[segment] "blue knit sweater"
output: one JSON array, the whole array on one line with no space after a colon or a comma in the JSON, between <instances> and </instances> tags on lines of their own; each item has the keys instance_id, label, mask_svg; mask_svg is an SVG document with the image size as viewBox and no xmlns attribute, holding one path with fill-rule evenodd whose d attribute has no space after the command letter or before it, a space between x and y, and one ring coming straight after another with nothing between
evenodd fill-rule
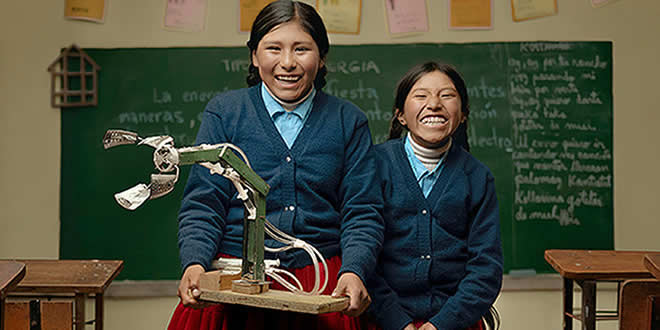
<instances>
[{"instance_id":1,"label":"blue knit sweater","mask_svg":"<svg viewBox=\"0 0 660 330\"><path fill-rule=\"evenodd\" d=\"M253 168L271 187L267 200L266 218L280 229L312 244L327 258L342 254L341 272L353 272L365 280L374 268L383 240L382 197L377 189L375 163L370 153L371 139L365 115L355 105L319 91L316 96L308 119L291 148L287 147L277 130L263 103L259 86L231 91L217 96L210 101L203 114L203 119L195 144L233 143L245 152ZM192 264L200 264L207 270L212 259L218 252L240 257L242 252L244 206L236 197L235 189L228 180L219 175L210 175L208 169L195 164L190 173L180 211L178 236L181 262L183 269ZM303 250L295 249L273 255L266 252L266 258L279 258L285 268L298 268L311 264L311 260ZM277 247L282 245L266 236L266 246Z\"/></svg>"},{"instance_id":2,"label":"blue knit sweater","mask_svg":"<svg viewBox=\"0 0 660 330\"><path fill-rule=\"evenodd\" d=\"M382 177L381 186L384 195L385 239L377 270L369 281L368 287L373 300L370 310L384 329L401 329L414 320L430 321L437 329L465 329L475 324L488 310L495 300L501 288L502 274L502 256L500 238L499 215L493 177L489 169L460 147L456 145L452 146L445 160L445 167L429 195L425 198L415 178L405 152L403 139L389 141L374 147Z\"/></svg>"}]
</instances>

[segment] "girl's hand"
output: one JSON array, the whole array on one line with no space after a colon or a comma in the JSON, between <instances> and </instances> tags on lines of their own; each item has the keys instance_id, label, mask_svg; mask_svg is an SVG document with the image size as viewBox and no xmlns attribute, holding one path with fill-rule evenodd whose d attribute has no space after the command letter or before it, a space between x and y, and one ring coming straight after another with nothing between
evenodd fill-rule
<instances>
[{"instance_id":1,"label":"girl's hand","mask_svg":"<svg viewBox=\"0 0 660 330\"><path fill-rule=\"evenodd\" d=\"M428 322L426 322L418 329L421 330L437 330L437 329L432 323Z\"/></svg>"},{"instance_id":2,"label":"girl's hand","mask_svg":"<svg viewBox=\"0 0 660 330\"><path fill-rule=\"evenodd\" d=\"M413 323L409 323L403 330L418 330Z\"/></svg>"},{"instance_id":3,"label":"girl's hand","mask_svg":"<svg viewBox=\"0 0 660 330\"><path fill-rule=\"evenodd\" d=\"M199 283L200 275L205 272L204 268L199 264L195 264L186 268L180 282L177 293L178 297L180 298L183 305L187 307L198 308L203 308L208 306L211 304L199 302L198 299L201 293L199 290Z\"/></svg>"},{"instance_id":4,"label":"girl's hand","mask_svg":"<svg viewBox=\"0 0 660 330\"><path fill-rule=\"evenodd\" d=\"M341 275L339 279L336 287L332 294L333 297L346 296L350 297L350 303L346 310L343 311L344 314L354 317L362 314L371 303L371 299L364 285L359 277L355 273L347 272Z\"/></svg>"}]
</instances>

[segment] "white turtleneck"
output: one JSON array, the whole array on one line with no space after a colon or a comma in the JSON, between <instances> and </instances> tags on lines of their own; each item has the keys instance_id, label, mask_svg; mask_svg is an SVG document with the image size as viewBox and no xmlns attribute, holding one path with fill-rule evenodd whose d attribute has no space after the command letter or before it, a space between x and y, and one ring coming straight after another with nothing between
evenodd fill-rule
<instances>
[{"instance_id":1,"label":"white turtleneck","mask_svg":"<svg viewBox=\"0 0 660 330\"><path fill-rule=\"evenodd\" d=\"M415 142L412 138L410 133L408 133L408 139L416 158L420 160L425 167L431 172L436 167L446 151L450 148L452 141L450 136L449 141L442 146L437 148L427 148L420 145Z\"/></svg>"}]
</instances>

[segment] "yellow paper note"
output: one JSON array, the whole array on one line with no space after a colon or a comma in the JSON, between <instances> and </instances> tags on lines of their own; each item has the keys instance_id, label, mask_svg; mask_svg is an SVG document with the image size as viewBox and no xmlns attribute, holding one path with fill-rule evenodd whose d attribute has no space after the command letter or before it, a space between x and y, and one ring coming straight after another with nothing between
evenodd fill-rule
<instances>
[{"instance_id":1,"label":"yellow paper note","mask_svg":"<svg viewBox=\"0 0 660 330\"><path fill-rule=\"evenodd\" d=\"M448 4L449 6L449 28L454 29L491 29L493 26L492 20L493 12L492 0L450 0Z\"/></svg>"},{"instance_id":2,"label":"yellow paper note","mask_svg":"<svg viewBox=\"0 0 660 330\"><path fill-rule=\"evenodd\" d=\"M106 5L104 0L65 0L65 18L92 21L101 23L104 21L105 9Z\"/></svg>"},{"instance_id":3,"label":"yellow paper note","mask_svg":"<svg viewBox=\"0 0 660 330\"><path fill-rule=\"evenodd\" d=\"M543 17L557 14L557 0L511 0L513 20L517 22L530 19Z\"/></svg>"},{"instance_id":4,"label":"yellow paper note","mask_svg":"<svg viewBox=\"0 0 660 330\"><path fill-rule=\"evenodd\" d=\"M317 8L324 21L327 31L333 33L337 33L358 34L360 30L361 6L361 0L317 0Z\"/></svg>"},{"instance_id":5,"label":"yellow paper note","mask_svg":"<svg viewBox=\"0 0 660 330\"><path fill-rule=\"evenodd\" d=\"M243 32L250 31L253 23L259 12L266 6L275 0L240 0L239 4L240 8L240 25L239 29Z\"/></svg>"}]
</instances>

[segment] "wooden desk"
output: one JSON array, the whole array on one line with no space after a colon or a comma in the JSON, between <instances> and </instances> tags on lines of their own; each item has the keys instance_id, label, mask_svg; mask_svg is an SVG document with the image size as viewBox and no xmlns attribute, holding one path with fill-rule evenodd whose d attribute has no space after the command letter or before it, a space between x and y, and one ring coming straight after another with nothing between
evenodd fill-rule
<instances>
[{"instance_id":1,"label":"wooden desk","mask_svg":"<svg viewBox=\"0 0 660 330\"><path fill-rule=\"evenodd\" d=\"M603 251L581 250L545 250L545 260L563 277L563 329L572 330L572 319L583 321L582 330L595 330L595 320L618 319L619 315L618 311L602 311L596 312L596 282L603 281L620 283L629 279L637 279L652 278L651 274L644 265L644 256L650 252L638 251ZM582 292L581 315L573 312L573 282L581 286Z\"/></svg>"},{"instance_id":2,"label":"wooden desk","mask_svg":"<svg viewBox=\"0 0 660 330\"><path fill-rule=\"evenodd\" d=\"M660 255L656 254L647 254L644 259L644 263L646 267L655 278L656 280L657 282L653 284L653 290L655 290L652 295L647 295L649 306L649 311L648 315L650 326L649 328L654 329L660 328L660 281L657 280L660 280Z\"/></svg>"},{"instance_id":3,"label":"wooden desk","mask_svg":"<svg viewBox=\"0 0 660 330\"><path fill-rule=\"evenodd\" d=\"M6 261L0 260L0 330L4 329L5 318L4 313L4 304L6 296L8 291L12 290L24 277L25 273L25 264L13 261Z\"/></svg>"},{"instance_id":4,"label":"wooden desk","mask_svg":"<svg viewBox=\"0 0 660 330\"><path fill-rule=\"evenodd\" d=\"M644 264L647 269L656 279L660 279L660 254L646 254L644 258Z\"/></svg>"},{"instance_id":5,"label":"wooden desk","mask_svg":"<svg viewBox=\"0 0 660 330\"><path fill-rule=\"evenodd\" d=\"M657 320L657 308L659 304L660 292L660 281L653 279L637 279L627 280L622 283L620 292L619 313L620 317L619 328L623 330L634 329L634 330L659 329L660 325Z\"/></svg>"},{"instance_id":6,"label":"wooden desk","mask_svg":"<svg viewBox=\"0 0 660 330\"><path fill-rule=\"evenodd\" d=\"M84 313L86 296L94 293L95 301L95 330L103 330L103 294L111 282L119 273L123 267L123 261L117 260L16 260L25 264L25 277L10 294L12 296L18 293L59 294L71 295L74 300L74 329L83 330L85 326Z\"/></svg>"}]
</instances>

